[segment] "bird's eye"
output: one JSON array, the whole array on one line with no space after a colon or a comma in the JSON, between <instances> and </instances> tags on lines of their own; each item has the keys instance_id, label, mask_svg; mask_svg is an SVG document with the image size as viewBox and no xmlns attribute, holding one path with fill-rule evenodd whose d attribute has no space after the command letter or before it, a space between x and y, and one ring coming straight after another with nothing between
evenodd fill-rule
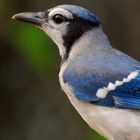
<instances>
[{"instance_id":1,"label":"bird's eye","mask_svg":"<svg viewBox=\"0 0 140 140\"><path fill-rule=\"evenodd\" d=\"M63 21L64 23L65 17L59 14L57 14L53 16L53 21L58 24L61 24Z\"/></svg>"}]
</instances>

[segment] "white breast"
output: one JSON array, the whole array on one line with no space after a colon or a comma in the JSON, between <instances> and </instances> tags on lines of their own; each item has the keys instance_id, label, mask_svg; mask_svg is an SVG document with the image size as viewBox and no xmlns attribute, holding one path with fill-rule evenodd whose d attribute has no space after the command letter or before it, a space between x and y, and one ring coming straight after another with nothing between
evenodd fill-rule
<instances>
[{"instance_id":1,"label":"white breast","mask_svg":"<svg viewBox=\"0 0 140 140\"><path fill-rule=\"evenodd\" d=\"M91 104L87 102L81 101L76 98L71 91L71 87L63 82L63 78L62 75L64 71L68 64L67 62L67 64L63 64L63 65L60 71L59 76L60 83L62 88L68 97L72 104L82 117L92 129L96 130L96 131L110 140L139 140L140 138L140 113L137 111L133 111L125 109L109 108L110 107L97 106L93 104Z\"/></svg>"}]
</instances>

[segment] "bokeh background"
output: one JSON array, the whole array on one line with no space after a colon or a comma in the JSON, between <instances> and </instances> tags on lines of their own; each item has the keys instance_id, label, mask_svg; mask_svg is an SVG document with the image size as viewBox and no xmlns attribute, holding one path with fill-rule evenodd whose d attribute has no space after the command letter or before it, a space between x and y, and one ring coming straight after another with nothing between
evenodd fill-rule
<instances>
[{"instance_id":1,"label":"bokeh background","mask_svg":"<svg viewBox=\"0 0 140 140\"><path fill-rule=\"evenodd\" d=\"M27 24L15 22L11 20L12 15L19 12L28 11L41 11L63 3L76 4L87 8L96 13L101 19L105 31L109 37L113 46L130 55L140 61L140 0L120 0L116 1L110 0L53 0L52 1L46 0L0 0L0 140L102 140L104 139L91 130L78 114L72 106L66 96L62 91L59 85L58 78L60 59L56 45L43 33L37 29Z\"/></svg>"}]
</instances>

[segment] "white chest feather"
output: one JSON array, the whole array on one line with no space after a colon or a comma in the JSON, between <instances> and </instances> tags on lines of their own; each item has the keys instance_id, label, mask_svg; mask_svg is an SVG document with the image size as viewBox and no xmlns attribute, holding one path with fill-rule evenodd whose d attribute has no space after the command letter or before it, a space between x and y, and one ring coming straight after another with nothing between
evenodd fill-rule
<instances>
[{"instance_id":1,"label":"white chest feather","mask_svg":"<svg viewBox=\"0 0 140 140\"><path fill-rule=\"evenodd\" d=\"M61 69L59 76L60 83L62 88L68 97L72 104L81 116L87 123L92 129L96 130L96 131L110 140L139 140L140 138L140 113L137 111L133 111L125 109L110 108L108 107L98 106L87 102L81 101L76 98L71 91L69 86L63 82L63 78L62 76L63 72L67 66L68 65L64 64Z\"/></svg>"}]
</instances>

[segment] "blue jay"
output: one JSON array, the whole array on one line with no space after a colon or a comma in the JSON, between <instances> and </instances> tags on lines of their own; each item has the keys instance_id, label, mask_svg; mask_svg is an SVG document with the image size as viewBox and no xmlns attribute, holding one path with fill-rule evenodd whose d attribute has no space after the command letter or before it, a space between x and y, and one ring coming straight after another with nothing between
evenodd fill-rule
<instances>
[{"instance_id":1,"label":"blue jay","mask_svg":"<svg viewBox=\"0 0 140 140\"><path fill-rule=\"evenodd\" d=\"M45 32L55 42L59 49L60 55L62 59L61 70L60 68L59 79L62 88L75 108L91 128L95 130L99 133L104 136L109 140L140 140L140 63L127 55L113 48L110 43L107 37L104 33L102 29L101 23L97 16L92 13L84 8L79 6L69 5L60 5L58 6L43 12L36 12L32 13L28 12L16 14L12 19L23 21L35 25Z\"/></svg>"}]
</instances>

